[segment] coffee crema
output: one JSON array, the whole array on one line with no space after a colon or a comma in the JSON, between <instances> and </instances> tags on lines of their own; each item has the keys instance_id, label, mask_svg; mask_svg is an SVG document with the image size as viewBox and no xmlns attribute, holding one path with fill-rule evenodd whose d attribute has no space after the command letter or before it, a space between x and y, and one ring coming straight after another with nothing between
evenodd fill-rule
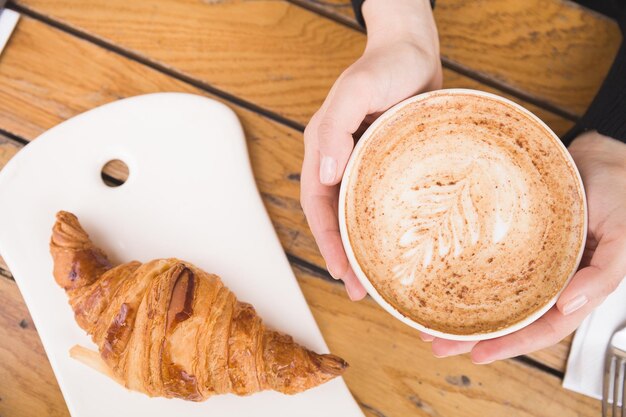
<instances>
[{"instance_id":1,"label":"coffee crema","mask_svg":"<svg viewBox=\"0 0 626 417\"><path fill-rule=\"evenodd\" d=\"M576 267L585 224L584 195L575 169L552 133L526 113L508 103L485 96L441 91L407 104L375 128L356 156L347 185L344 208L347 234L358 264L378 293L401 314L430 329L450 334L467 335L494 332L520 322L549 303L561 289Z\"/></svg>"}]
</instances>

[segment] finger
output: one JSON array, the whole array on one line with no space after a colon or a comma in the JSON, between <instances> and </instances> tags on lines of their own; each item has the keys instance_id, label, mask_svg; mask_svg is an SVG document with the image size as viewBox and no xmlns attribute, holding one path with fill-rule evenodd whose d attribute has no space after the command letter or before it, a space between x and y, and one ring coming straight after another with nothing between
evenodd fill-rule
<instances>
[{"instance_id":1,"label":"finger","mask_svg":"<svg viewBox=\"0 0 626 417\"><path fill-rule=\"evenodd\" d=\"M348 272L342 278L346 288L347 293L352 301L357 301L362 299L366 296L367 292L366 290L360 282L351 268L349 268Z\"/></svg>"},{"instance_id":2,"label":"finger","mask_svg":"<svg viewBox=\"0 0 626 417\"><path fill-rule=\"evenodd\" d=\"M435 338L431 344L431 348L434 356L441 358L456 355L462 354L470 352L477 342L473 341L456 341L439 338Z\"/></svg>"},{"instance_id":3,"label":"finger","mask_svg":"<svg viewBox=\"0 0 626 417\"><path fill-rule=\"evenodd\" d=\"M341 179L346 165L354 146L353 132L355 133L368 113L371 99L371 86L366 73L353 73L340 78L329 95L322 109L323 113L320 118L317 129L320 157L320 163L319 172L320 182L326 185L333 185L338 183Z\"/></svg>"},{"instance_id":4,"label":"finger","mask_svg":"<svg viewBox=\"0 0 626 417\"><path fill-rule=\"evenodd\" d=\"M518 331L502 337L479 342L472 350L471 355L472 361L477 364L486 364L494 361L526 354L554 345L575 330L583 319L596 307L588 304L569 315L565 317L555 306L543 316L528 326Z\"/></svg>"},{"instance_id":5,"label":"finger","mask_svg":"<svg viewBox=\"0 0 626 417\"><path fill-rule=\"evenodd\" d=\"M319 153L317 148L316 129L316 114L305 131L305 154L301 177L301 203L308 223L330 274L337 279L341 278L348 272L349 266L339 232L337 208L337 187L328 187L320 184L318 172L319 160Z\"/></svg>"},{"instance_id":6,"label":"finger","mask_svg":"<svg viewBox=\"0 0 626 417\"><path fill-rule=\"evenodd\" d=\"M307 221L312 232L321 254L325 261L329 273L336 279L344 278L349 270L349 264L343 246L339 230L336 205L336 197L320 193L309 195L308 197L305 210Z\"/></svg>"},{"instance_id":7,"label":"finger","mask_svg":"<svg viewBox=\"0 0 626 417\"><path fill-rule=\"evenodd\" d=\"M626 237L619 233L612 236L602 236L588 266L578 271L560 297L557 303L558 309L565 315L571 314L588 303L597 305L616 289L626 275Z\"/></svg>"}]
</instances>

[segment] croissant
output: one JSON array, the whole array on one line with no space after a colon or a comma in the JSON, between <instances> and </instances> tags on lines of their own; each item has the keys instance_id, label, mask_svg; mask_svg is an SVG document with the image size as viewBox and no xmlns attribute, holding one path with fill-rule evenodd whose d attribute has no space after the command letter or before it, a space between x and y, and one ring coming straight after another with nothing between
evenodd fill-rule
<instances>
[{"instance_id":1,"label":"croissant","mask_svg":"<svg viewBox=\"0 0 626 417\"><path fill-rule=\"evenodd\" d=\"M174 397L201 402L212 395L228 393L245 395L269 389L288 394L298 393L321 384L343 373L348 364L333 354L318 354L301 347L289 336L266 328L253 307L238 300L216 275L207 273L191 264L174 258L153 260L142 264L136 261L113 266L103 251L94 246L74 214L62 211L57 214L50 244L56 282L65 290L79 326L89 333L99 349L99 355L79 347L72 350L73 355L101 370L128 388L151 396Z\"/></svg>"}]
</instances>

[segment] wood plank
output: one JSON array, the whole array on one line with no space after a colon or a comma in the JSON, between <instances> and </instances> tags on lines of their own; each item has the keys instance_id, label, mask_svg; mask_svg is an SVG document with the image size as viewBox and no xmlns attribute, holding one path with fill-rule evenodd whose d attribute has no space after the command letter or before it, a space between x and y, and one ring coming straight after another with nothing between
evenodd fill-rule
<instances>
[{"instance_id":1,"label":"wood plank","mask_svg":"<svg viewBox=\"0 0 626 417\"><path fill-rule=\"evenodd\" d=\"M70 117L94 107L125 97L160 91L178 91L215 97L182 82L29 18L25 16L20 22L11 40L11 45L3 53L0 65L0 128L31 141L44 131ZM300 132L237 106L230 104L231 108L237 113L245 130L252 167L265 203L286 251L323 267L323 263L299 205L299 176L303 147Z\"/></svg>"},{"instance_id":2,"label":"wood plank","mask_svg":"<svg viewBox=\"0 0 626 417\"><path fill-rule=\"evenodd\" d=\"M20 144L12 140L6 136L0 133L0 171L4 167L9 160L14 156L21 147ZM0 275L5 274L9 274L7 265L0 255ZM0 417L2 414L0 411Z\"/></svg>"},{"instance_id":3,"label":"wood plank","mask_svg":"<svg viewBox=\"0 0 626 417\"><path fill-rule=\"evenodd\" d=\"M345 376L346 382L368 416L386 417L416 415L451 416L574 416L593 416L599 414L600 402L562 389L558 378L514 361L505 361L486 366L474 366L466 356L439 360L431 356L428 345L420 341L414 332L384 312L370 299L357 303L350 302L339 286L313 276L306 271L296 267L294 271L307 300L331 350L352 364ZM0 313L0 377L12 383L0 385L0 415L66 415L65 406L28 313L14 282L0 277L0 301L4 306Z\"/></svg>"},{"instance_id":4,"label":"wood plank","mask_svg":"<svg viewBox=\"0 0 626 417\"><path fill-rule=\"evenodd\" d=\"M360 28L360 25L356 21L353 7L350 0L326 0L322 1L316 0L288 0L294 3L318 12L322 12L333 18L356 27ZM438 2L444 1L446 0L438 0Z\"/></svg>"},{"instance_id":5,"label":"wood plank","mask_svg":"<svg viewBox=\"0 0 626 417\"><path fill-rule=\"evenodd\" d=\"M105 3L94 0L18 0L17 4L129 51L147 60L213 86L304 125L321 104L328 90L339 74L360 56L365 45L365 35L285 1L266 1L244 2L237 0L226 0L215 2L164 0L157 3L149 0L113 0ZM443 86L485 89L510 97L501 91L485 88L475 81L451 70L445 70ZM544 119L558 134L562 134L571 123L557 116L521 100L516 100ZM481 56L489 55L483 49Z\"/></svg>"},{"instance_id":6,"label":"wood plank","mask_svg":"<svg viewBox=\"0 0 626 417\"><path fill-rule=\"evenodd\" d=\"M6 164L17 152L21 148L21 144L12 140L6 136L0 133L0 170L2 170Z\"/></svg>"},{"instance_id":7,"label":"wood plank","mask_svg":"<svg viewBox=\"0 0 626 417\"><path fill-rule=\"evenodd\" d=\"M0 416L30 416L35 417L48 416L52 417L69 416L67 408L30 316L17 287L15 282L0 276L0 335L0 392Z\"/></svg>"},{"instance_id":8,"label":"wood plank","mask_svg":"<svg viewBox=\"0 0 626 417\"><path fill-rule=\"evenodd\" d=\"M204 94L199 90L84 41L78 39L26 17L20 23L12 39L11 47L4 51L0 67L0 127L30 141L47 129L72 116L93 107L124 97L156 91L178 91ZM323 268L324 264L308 228L298 203L300 162L302 155L300 133L249 111L231 105L240 118L245 129L253 168L263 198L283 246L287 252ZM6 163L15 150L0 153L6 157L1 164ZM562 369L566 356L561 356L557 369ZM6 149L15 148L17 144L5 144Z\"/></svg>"},{"instance_id":9,"label":"wood plank","mask_svg":"<svg viewBox=\"0 0 626 417\"><path fill-rule=\"evenodd\" d=\"M582 114L588 106L609 69L622 38L617 24L606 17L579 6L571 1L563 0L542 1L490 0L469 1L459 0L438 0L434 13L440 36L442 57L451 63L525 94L559 107L573 114ZM354 25L356 21L349 0L293 0L315 10L319 10Z\"/></svg>"}]
</instances>

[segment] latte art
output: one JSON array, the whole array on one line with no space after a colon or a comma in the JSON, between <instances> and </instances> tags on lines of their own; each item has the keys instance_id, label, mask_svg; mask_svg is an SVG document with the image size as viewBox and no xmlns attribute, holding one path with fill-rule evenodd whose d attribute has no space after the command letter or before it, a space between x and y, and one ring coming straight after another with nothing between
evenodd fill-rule
<instances>
[{"instance_id":1,"label":"latte art","mask_svg":"<svg viewBox=\"0 0 626 417\"><path fill-rule=\"evenodd\" d=\"M523 173L501 154L483 154L477 149L478 157L471 157L467 154L453 153L429 157L414 165L404 176L408 184L398 184L401 191L398 199L392 193L389 198L400 203L399 212L404 215L397 221L403 231L397 246L407 248L398 264L391 269L403 285L413 284L420 271L430 265L434 257L457 257L463 252L484 241L489 245L500 242L512 227L522 227L528 222L524 219L527 192Z\"/></svg>"},{"instance_id":2,"label":"latte art","mask_svg":"<svg viewBox=\"0 0 626 417\"><path fill-rule=\"evenodd\" d=\"M553 134L530 115L513 105L492 96L458 92L450 94L444 90L405 104L389 116L384 115L365 135L365 141L357 146L342 184L343 238L348 240L353 268L360 277L365 277L381 298L403 316L430 329L452 335L468 335L492 333L521 322L550 303L576 269L585 235L585 217L584 194L575 167Z\"/></svg>"}]
</instances>

